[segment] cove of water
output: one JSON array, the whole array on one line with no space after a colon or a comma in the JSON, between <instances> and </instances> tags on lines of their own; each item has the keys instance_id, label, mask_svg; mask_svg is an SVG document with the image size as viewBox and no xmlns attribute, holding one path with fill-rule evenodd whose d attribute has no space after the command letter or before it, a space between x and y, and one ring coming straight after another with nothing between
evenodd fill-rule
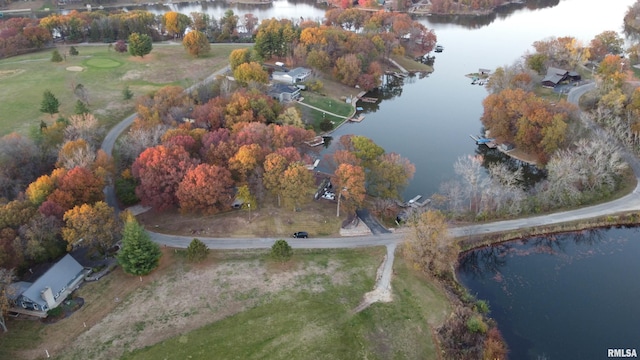
<instances>
[{"instance_id":1,"label":"cove of water","mask_svg":"<svg viewBox=\"0 0 640 360\"><path fill-rule=\"evenodd\" d=\"M608 348L640 349L640 282L638 278L640 271L640 245L638 229L610 229L606 230L595 230L515 241L472 251L462 256L457 274L459 280L477 298L487 300L491 309L490 316L495 319L510 349L509 359L525 360L532 359L563 360L606 359Z\"/></svg>"}]
</instances>

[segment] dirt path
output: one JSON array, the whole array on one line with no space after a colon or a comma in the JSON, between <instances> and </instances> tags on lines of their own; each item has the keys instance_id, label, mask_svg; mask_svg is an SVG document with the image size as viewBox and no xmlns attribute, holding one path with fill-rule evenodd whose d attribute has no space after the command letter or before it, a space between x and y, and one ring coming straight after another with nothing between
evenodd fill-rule
<instances>
[{"instance_id":1,"label":"dirt path","mask_svg":"<svg viewBox=\"0 0 640 360\"><path fill-rule=\"evenodd\" d=\"M397 244L395 242L386 245L387 253L377 273L376 281L376 285L373 291L366 293L362 302L359 306L354 309L354 313L357 313L365 309L375 302L392 302L391 279L395 252Z\"/></svg>"}]
</instances>

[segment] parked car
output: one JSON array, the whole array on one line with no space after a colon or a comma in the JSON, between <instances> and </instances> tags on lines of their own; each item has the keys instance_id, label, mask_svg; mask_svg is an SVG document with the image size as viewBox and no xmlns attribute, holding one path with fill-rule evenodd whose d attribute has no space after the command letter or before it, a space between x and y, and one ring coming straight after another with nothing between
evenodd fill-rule
<instances>
[{"instance_id":1,"label":"parked car","mask_svg":"<svg viewBox=\"0 0 640 360\"><path fill-rule=\"evenodd\" d=\"M294 238L308 238L308 233L304 231L298 231L300 232L295 232L293 235Z\"/></svg>"},{"instance_id":2,"label":"parked car","mask_svg":"<svg viewBox=\"0 0 640 360\"><path fill-rule=\"evenodd\" d=\"M326 192L326 193L322 195L323 200L324 199L331 200L335 200L335 193L331 192Z\"/></svg>"}]
</instances>

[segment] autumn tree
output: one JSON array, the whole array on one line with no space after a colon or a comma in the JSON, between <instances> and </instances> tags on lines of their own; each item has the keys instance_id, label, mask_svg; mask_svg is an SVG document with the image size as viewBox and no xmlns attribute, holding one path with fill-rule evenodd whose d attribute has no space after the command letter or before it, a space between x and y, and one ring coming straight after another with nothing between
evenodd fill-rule
<instances>
[{"instance_id":1,"label":"autumn tree","mask_svg":"<svg viewBox=\"0 0 640 360\"><path fill-rule=\"evenodd\" d=\"M277 197L277 203L280 207L280 200L282 195L284 195L284 186L283 175L289 164L285 157L276 153L270 153L265 158L264 165L263 184L267 190Z\"/></svg>"},{"instance_id":2,"label":"autumn tree","mask_svg":"<svg viewBox=\"0 0 640 360\"><path fill-rule=\"evenodd\" d=\"M186 34L182 43L185 48L189 53L191 55L195 57L200 57L201 55L205 55L209 53L211 48L209 41L204 33L197 30L193 30Z\"/></svg>"},{"instance_id":3,"label":"autumn tree","mask_svg":"<svg viewBox=\"0 0 640 360\"><path fill-rule=\"evenodd\" d=\"M62 222L59 217L45 215L40 212L31 217L27 223L22 224L18 230L18 235L13 242L14 251L19 252L26 263L38 263L52 260L57 258L66 253L66 243L61 237Z\"/></svg>"},{"instance_id":4,"label":"autumn tree","mask_svg":"<svg viewBox=\"0 0 640 360\"><path fill-rule=\"evenodd\" d=\"M11 133L0 138L0 198L4 197L9 200L16 198L28 185L44 172L49 171L52 165L49 154L36 144L31 138L15 133Z\"/></svg>"},{"instance_id":5,"label":"autumn tree","mask_svg":"<svg viewBox=\"0 0 640 360\"><path fill-rule=\"evenodd\" d=\"M92 204L98 201L103 200L104 196L103 190L104 186L104 180L94 174L86 168L82 167L75 167L63 175L58 182L58 187L46 199L56 202L65 209L69 209L76 205L85 204Z\"/></svg>"},{"instance_id":6,"label":"autumn tree","mask_svg":"<svg viewBox=\"0 0 640 360\"><path fill-rule=\"evenodd\" d=\"M251 82L266 84L269 80L268 74L262 67L259 63L255 62L251 62L247 63L243 63L237 66L233 73L235 79L241 83L245 85Z\"/></svg>"},{"instance_id":7,"label":"autumn tree","mask_svg":"<svg viewBox=\"0 0 640 360\"><path fill-rule=\"evenodd\" d=\"M60 104L58 100L50 90L45 90L43 94L43 99L41 103L40 110L41 112L50 114L53 118L53 114L57 113L59 108Z\"/></svg>"},{"instance_id":8,"label":"autumn tree","mask_svg":"<svg viewBox=\"0 0 640 360\"><path fill-rule=\"evenodd\" d=\"M192 24L191 19L186 15L173 11L169 11L163 15L162 21L165 28L169 33L175 37L182 38L186 29Z\"/></svg>"},{"instance_id":9,"label":"autumn tree","mask_svg":"<svg viewBox=\"0 0 640 360\"><path fill-rule=\"evenodd\" d=\"M236 49L232 51L229 57L229 64L232 71L234 71L238 66L242 64L251 62L251 50L247 48L240 49Z\"/></svg>"},{"instance_id":10,"label":"autumn tree","mask_svg":"<svg viewBox=\"0 0 640 360\"><path fill-rule=\"evenodd\" d=\"M360 76L362 70L361 67L361 62L359 58L354 54L349 54L344 56L337 59L334 69L334 76L342 83L349 86L353 86L356 85L358 77Z\"/></svg>"},{"instance_id":11,"label":"autumn tree","mask_svg":"<svg viewBox=\"0 0 640 360\"><path fill-rule=\"evenodd\" d=\"M153 48L152 41L151 37L145 34L133 33L128 38L129 49L129 53L133 56L138 56L143 57L151 52L152 48Z\"/></svg>"},{"instance_id":12,"label":"autumn tree","mask_svg":"<svg viewBox=\"0 0 640 360\"><path fill-rule=\"evenodd\" d=\"M344 163L338 166L332 178L332 182L338 197L337 216L339 216L340 206L347 211L344 212L349 212L354 211L360 207L364 202L366 194L365 183L365 174L364 170L361 166Z\"/></svg>"},{"instance_id":13,"label":"autumn tree","mask_svg":"<svg viewBox=\"0 0 640 360\"><path fill-rule=\"evenodd\" d=\"M215 165L201 164L187 172L177 188L176 195L181 211L187 212L194 211L199 211L206 214L211 214L229 208L233 199L233 187L234 183L230 172L226 169Z\"/></svg>"},{"instance_id":14,"label":"autumn tree","mask_svg":"<svg viewBox=\"0 0 640 360\"><path fill-rule=\"evenodd\" d=\"M124 227L122 233L122 247L117 256L118 262L126 273L138 276L147 275L157 267L162 253L159 246L151 240L150 236L140 224L135 219L132 215L129 215L125 221Z\"/></svg>"},{"instance_id":15,"label":"autumn tree","mask_svg":"<svg viewBox=\"0 0 640 360\"><path fill-rule=\"evenodd\" d=\"M437 277L452 277L454 269L456 265L459 252L459 245L449 235L445 217L441 212L430 210L421 215L417 221L411 224L410 233L406 237L402 250L404 255L416 269Z\"/></svg>"},{"instance_id":16,"label":"autumn tree","mask_svg":"<svg viewBox=\"0 0 640 360\"><path fill-rule=\"evenodd\" d=\"M239 178L243 180L249 176L251 172L257 169L263 158L263 151L259 144L242 145L233 157L229 159L229 168L237 173Z\"/></svg>"},{"instance_id":17,"label":"autumn tree","mask_svg":"<svg viewBox=\"0 0 640 360\"><path fill-rule=\"evenodd\" d=\"M190 243L186 250L186 255L188 260L194 262L199 262L205 260L208 255L209 249L205 243L195 237Z\"/></svg>"},{"instance_id":18,"label":"autumn tree","mask_svg":"<svg viewBox=\"0 0 640 360\"><path fill-rule=\"evenodd\" d=\"M278 115L278 121L285 125L289 125L304 128L304 124L302 119L300 113L294 105L290 107L286 108L284 112Z\"/></svg>"},{"instance_id":19,"label":"autumn tree","mask_svg":"<svg viewBox=\"0 0 640 360\"><path fill-rule=\"evenodd\" d=\"M402 192L412 178L415 172L415 166L407 159L396 153L389 153L379 156L370 174L368 190L372 195L384 198L391 198L400 199Z\"/></svg>"},{"instance_id":20,"label":"autumn tree","mask_svg":"<svg viewBox=\"0 0 640 360\"><path fill-rule=\"evenodd\" d=\"M101 254L105 254L120 238L119 229L122 227L120 221L112 208L104 202L100 201L92 205L88 204L79 205L66 212L64 216L65 225L62 231L62 238L69 244L68 249L78 246L88 246L98 250Z\"/></svg>"},{"instance_id":21,"label":"autumn tree","mask_svg":"<svg viewBox=\"0 0 640 360\"><path fill-rule=\"evenodd\" d=\"M67 169L71 169L77 167L89 168L94 161L96 155L89 144L85 140L80 138L80 139L72 141L68 141L62 146L58 155L58 160L55 166Z\"/></svg>"},{"instance_id":22,"label":"autumn tree","mask_svg":"<svg viewBox=\"0 0 640 360\"><path fill-rule=\"evenodd\" d=\"M27 198L30 202L36 206L40 206L46 199L55 189L55 183L52 177L48 175L43 175L27 186L26 193Z\"/></svg>"},{"instance_id":23,"label":"autumn tree","mask_svg":"<svg viewBox=\"0 0 640 360\"><path fill-rule=\"evenodd\" d=\"M623 53L624 40L618 33L614 31L608 30L596 35L590 42L590 60L602 61L607 54L617 55Z\"/></svg>"},{"instance_id":24,"label":"autumn tree","mask_svg":"<svg viewBox=\"0 0 640 360\"><path fill-rule=\"evenodd\" d=\"M289 165L285 171L283 177L283 186L284 190L283 197L286 203L293 207L294 212L300 204L301 205L310 201L312 197L314 182L313 174L301 163L295 163Z\"/></svg>"},{"instance_id":25,"label":"autumn tree","mask_svg":"<svg viewBox=\"0 0 640 360\"><path fill-rule=\"evenodd\" d=\"M138 179L140 183L136 189L136 195L141 199L142 203L162 210L167 208L177 203L176 192L185 174L198 163L197 161L191 158L188 152L183 148L176 146L167 147L160 145L149 149L141 153L132 166L132 172L134 177Z\"/></svg>"}]
</instances>

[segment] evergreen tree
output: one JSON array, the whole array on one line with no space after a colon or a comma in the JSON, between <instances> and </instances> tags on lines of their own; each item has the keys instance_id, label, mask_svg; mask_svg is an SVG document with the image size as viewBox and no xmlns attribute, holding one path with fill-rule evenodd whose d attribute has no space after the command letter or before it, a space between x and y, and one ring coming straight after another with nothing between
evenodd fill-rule
<instances>
[{"instance_id":1,"label":"evergreen tree","mask_svg":"<svg viewBox=\"0 0 640 360\"><path fill-rule=\"evenodd\" d=\"M280 239L275 242L271 249L271 254L273 258L279 261L284 262L290 259L293 253L291 246L290 246L286 240Z\"/></svg>"},{"instance_id":2,"label":"evergreen tree","mask_svg":"<svg viewBox=\"0 0 640 360\"><path fill-rule=\"evenodd\" d=\"M74 112L79 115L83 114L90 113L90 111L86 104L80 100L77 100L75 107Z\"/></svg>"},{"instance_id":3,"label":"evergreen tree","mask_svg":"<svg viewBox=\"0 0 640 360\"><path fill-rule=\"evenodd\" d=\"M123 232L122 247L117 257L119 263L125 272L134 275L147 275L158 266L160 258L162 254L158 245L151 240L148 234L141 225L137 222L133 216L128 216Z\"/></svg>"},{"instance_id":4,"label":"evergreen tree","mask_svg":"<svg viewBox=\"0 0 640 360\"><path fill-rule=\"evenodd\" d=\"M122 93L124 101L125 100L129 100L133 97L133 93L130 89L128 85L123 89Z\"/></svg>"},{"instance_id":5,"label":"evergreen tree","mask_svg":"<svg viewBox=\"0 0 640 360\"><path fill-rule=\"evenodd\" d=\"M45 90L43 94L43 99L41 105L40 111L44 113L49 113L53 118L53 114L57 113L59 108L60 104L57 98L53 94L50 90Z\"/></svg>"},{"instance_id":6,"label":"evergreen tree","mask_svg":"<svg viewBox=\"0 0 640 360\"><path fill-rule=\"evenodd\" d=\"M58 50L54 50L52 53L51 61L54 62L62 62L63 60L63 59Z\"/></svg>"},{"instance_id":7,"label":"evergreen tree","mask_svg":"<svg viewBox=\"0 0 640 360\"><path fill-rule=\"evenodd\" d=\"M209 250L207 246L200 239L194 238L190 243L187 249L187 258L189 261L198 262L203 260L208 256Z\"/></svg>"},{"instance_id":8,"label":"evergreen tree","mask_svg":"<svg viewBox=\"0 0 640 360\"><path fill-rule=\"evenodd\" d=\"M143 57L151 52L152 48L152 38L145 34L133 33L128 37L129 47L129 53L134 56L138 56Z\"/></svg>"},{"instance_id":9,"label":"evergreen tree","mask_svg":"<svg viewBox=\"0 0 640 360\"><path fill-rule=\"evenodd\" d=\"M75 56L79 54L78 50L73 46L71 46L69 50L69 54L73 56Z\"/></svg>"}]
</instances>

